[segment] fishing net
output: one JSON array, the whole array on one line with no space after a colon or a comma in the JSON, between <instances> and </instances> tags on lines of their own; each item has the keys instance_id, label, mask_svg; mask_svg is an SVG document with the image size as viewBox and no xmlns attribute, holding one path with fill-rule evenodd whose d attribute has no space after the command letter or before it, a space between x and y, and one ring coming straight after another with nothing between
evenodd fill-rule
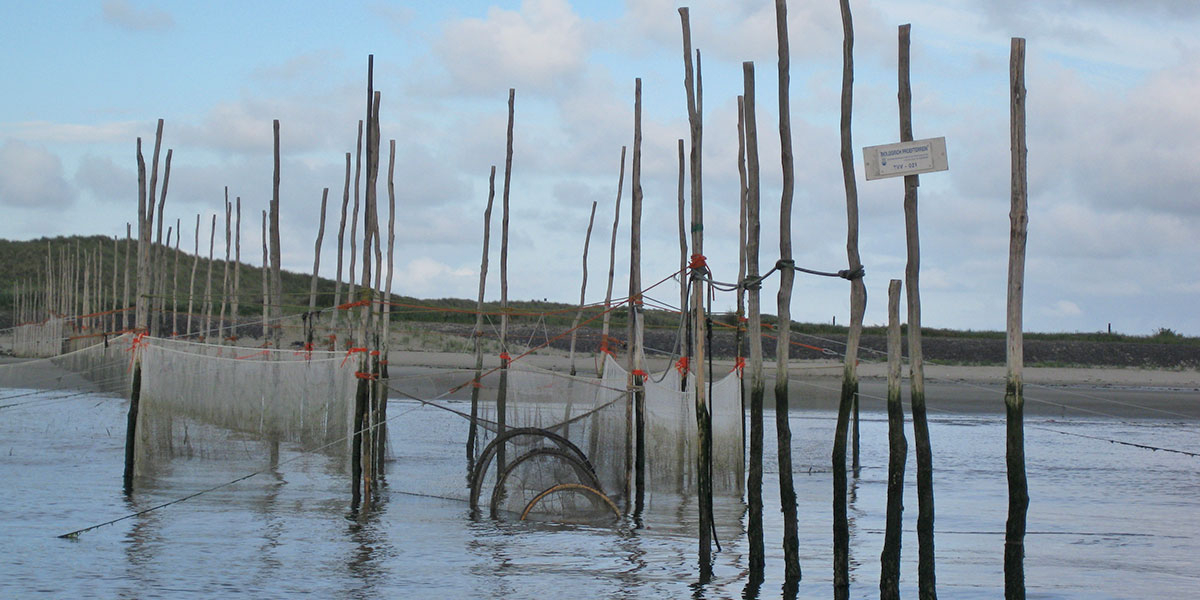
<instances>
[{"instance_id":1,"label":"fishing net","mask_svg":"<svg viewBox=\"0 0 1200 600\"><path fill-rule=\"evenodd\" d=\"M358 361L344 353L258 349L143 337L137 344L141 365L141 393L139 405L137 475L155 474L155 467L175 458L239 459L268 460L278 456L278 444L286 444L293 450L322 453L335 457L344 469L350 444Z\"/></svg>"},{"instance_id":2,"label":"fishing net","mask_svg":"<svg viewBox=\"0 0 1200 600\"><path fill-rule=\"evenodd\" d=\"M393 374L389 382L392 391L427 408L393 424L393 435L420 442L421 454L407 455L402 450L389 471L392 483L427 495L468 500L476 513L497 518L592 522L612 518L629 506L633 473L633 405L628 373L616 361L608 359L601 378L577 377L516 361L506 372L491 366L476 379L473 370L444 371L412 368ZM697 453L694 391L681 391L681 376L673 371L646 381L647 446L646 495L649 502L658 493L672 498L695 493ZM741 496L743 452L739 378L732 374L712 384L714 494ZM475 441L467 451L468 469L462 469L463 440L469 439L472 394L475 398ZM502 395L505 403L503 425L497 408Z\"/></svg>"},{"instance_id":3,"label":"fishing net","mask_svg":"<svg viewBox=\"0 0 1200 600\"><path fill-rule=\"evenodd\" d=\"M13 328L12 351L14 356L26 358L44 358L58 356L63 350L63 342L67 328L65 319L59 318L51 318L39 323L30 323L19 325Z\"/></svg>"},{"instance_id":4,"label":"fishing net","mask_svg":"<svg viewBox=\"0 0 1200 600\"><path fill-rule=\"evenodd\" d=\"M123 395L129 391L130 344L131 336L125 335L96 343L75 351L44 358L0 364L0 388L6 388L2 398L31 397L36 395L43 401L69 394L91 393Z\"/></svg>"}]
</instances>

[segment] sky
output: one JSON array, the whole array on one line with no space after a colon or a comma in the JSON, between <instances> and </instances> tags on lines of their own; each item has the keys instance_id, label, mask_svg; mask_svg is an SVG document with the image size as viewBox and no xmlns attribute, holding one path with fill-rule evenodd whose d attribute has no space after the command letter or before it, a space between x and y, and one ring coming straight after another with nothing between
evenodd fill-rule
<instances>
[{"instance_id":1,"label":"sky","mask_svg":"<svg viewBox=\"0 0 1200 600\"><path fill-rule=\"evenodd\" d=\"M395 140L396 246L393 292L422 298L475 297L490 166L498 166L488 299L498 299L500 201L505 155L508 89L515 88L515 135L511 187L509 298L578 302L583 248L592 202L598 203L588 259L587 301L603 301L622 147L628 146L616 258L616 290L627 289L634 80L643 80L643 282L659 281L678 269L677 139L688 139L679 2L554 0L429 2L197 2L5 0L0 6L0 238L22 240L66 234L122 236L137 212L136 139L151 162L157 118L165 119L163 148L174 151L165 214L182 229L181 248L206 254L212 215L219 215L217 257L221 256L225 190L243 203L242 260L259 263L261 215L272 195L272 120L280 119L283 268L311 273L323 188L330 188L320 273L333 278L347 152L354 153L358 120L365 117L367 56L374 54L374 88L380 92L382 149L379 197L386 202L389 140ZM1171 0L852 0L855 40L853 143L860 212L860 244L868 292L867 324L885 324L888 280L903 279L906 259L902 179L864 180L861 147L898 142L897 25L912 23L913 135L947 138L949 170L920 176L921 318L926 327L1003 331L1005 324L1010 200L1009 51L1012 36L1027 38L1029 224L1024 323L1030 332L1112 331L1143 335L1163 329L1200 336L1200 40L1200 3ZM754 61L763 214L761 264L767 269L778 257L781 179L774 5L766 0L691 1L692 45L702 54L704 251L716 280L736 280L738 235L737 96L743 93L742 61ZM791 116L796 172L792 240L797 265L826 272L846 268L846 207L839 156L842 26L836 1L791 1L788 8ZM800 321L848 323L849 286L844 280L799 276L791 314ZM776 278L764 284L763 311L775 313ZM649 295L670 304L679 292L670 282ZM720 293L713 309L732 310L734 297Z\"/></svg>"}]
</instances>

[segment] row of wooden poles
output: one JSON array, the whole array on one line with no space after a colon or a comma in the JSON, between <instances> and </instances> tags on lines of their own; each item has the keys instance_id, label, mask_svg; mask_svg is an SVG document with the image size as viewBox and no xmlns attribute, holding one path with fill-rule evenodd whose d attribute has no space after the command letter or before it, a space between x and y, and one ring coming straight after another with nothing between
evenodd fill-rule
<instances>
[{"instance_id":1,"label":"row of wooden poles","mask_svg":"<svg viewBox=\"0 0 1200 600\"><path fill-rule=\"evenodd\" d=\"M368 62L366 137L366 182L363 206L362 266L357 290L354 281L361 162L356 166L354 204L351 226L350 279L346 297L358 300L341 304L342 251L350 186L350 153L346 153L346 180L339 233L338 270L335 305L347 311L353 338L344 341L349 352L357 355L357 380L351 441L352 508L366 514L379 494L382 480L387 418L386 393L388 344L395 221L394 169L395 161L395 141L391 140L388 173L389 212L386 265L383 260L377 196L380 148L379 113L381 94L373 90L373 55ZM279 224L280 204L280 122L273 121L274 142L273 194L263 220L263 344L279 346L282 314L282 295ZM137 154L139 171L139 226L134 331L157 337L152 316L162 311L163 287L155 287L162 279L165 262L156 263L150 235L153 215L147 211L146 170L139 137ZM124 482L127 493L132 493L137 419L141 389L141 360L134 359L131 398L128 418ZM317 237L308 311L305 315L306 348L312 349L314 341L317 281L328 194L328 187L322 191L321 216ZM226 255L223 299L231 295L235 322L238 314L238 271L235 267L232 294L228 286L230 221L232 207L226 190ZM149 197L153 198L163 123L158 123ZM240 197L236 202L237 257L234 264L240 266ZM205 297L211 299L212 240L210 236L209 280ZM364 126L360 120L358 138L360 161L363 148ZM160 228L166 183L158 209ZM332 327L336 328L339 310L334 310ZM204 331L209 331L210 307ZM189 322L192 297L189 289ZM224 324L224 300L220 320Z\"/></svg>"},{"instance_id":2,"label":"row of wooden poles","mask_svg":"<svg viewBox=\"0 0 1200 600\"><path fill-rule=\"evenodd\" d=\"M373 91L373 56L368 67L363 265L358 296L354 286L360 169L356 160L348 299L362 298L355 337L380 353L361 352L353 444L354 506L368 508L382 476L382 453L386 415L387 328L394 236L394 140L389 161L388 190L391 206L386 283L381 285L382 264L376 202L379 153L379 93ZM762 514L764 373L762 352L759 185L754 64L743 63L744 93L739 98L739 162L741 205L738 316L747 313L746 337L750 350L748 509L749 585L755 591L764 579L765 555ZM1021 317L1026 223L1024 40L1013 38L1010 74L1012 98L1012 206L1008 304L1007 457L1010 499L1004 551L1006 598L1024 598L1023 545L1028 498L1024 472ZM783 531L785 595L795 596L801 576L796 495L792 478L791 435L788 417L791 298L794 274L790 232L794 183L789 94L789 59L786 0L776 0L779 108L782 180L779 251L778 338L774 392ZM700 52L692 50L688 8L680 8L690 137L691 259L684 221L684 140L679 140L680 169L679 188L680 271L689 275L681 287L680 305L690 307L689 361L701 383L707 378L703 334L709 326L704 305L708 276L703 254L702 142L703 134ZM933 471L923 384L917 207L918 175L905 176L904 206L908 252L906 271L911 402L916 451L918 507L918 589L920 598L935 598ZM832 457L833 485L834 597L849 598L848 473L858 474L857 356L867 298L862 276L850 278L850 320ZM635 80L629 303L628 361L633 397L630 417L635 433L626 443L633 476L634 514L641 514L645 463L640 251L641 223L641 79ZM899 597L900 531L906 447L900 398L899 280L889 283L888 390L889 452L886 531L881 558L881 597ZM150 244L153 204L147 210L146 175L138 139L139 205L135 330L148 331L152 311L162 311L164 283L152 249L161 247L162 221L171 154L168 149L162 194L158 207L158 243ZM848 272L862 272L858 247L858 209L851 137L853 66L853 28L849 0L839 0L844 32L840 151L846 197ZM698 562L701 583L712 577L711 421L705 385L694 386L698 441ZM509 90L500 265L501 321L499 335L502 352L497 411L499 434L505 429L507 375L509 192L512 168L515 90ZM264 210L264 331L281 317L279 266L279 122L275 120L273 193L269 216ZM898 79L901 141L912 141L911 89L909 83L909 25L899 27ZM476 380L482 376L483 306L496 169L493 165L489 179L475 333ZM622 148L601 344L607 350L625 152ZM81 299L46 283L43 303L64 313L89 311L89 291ZM350 191L350 157L347 152L335 304L340 304L343 238ZM136 418L140 363L135 364L125 487L131 490L132 432ZM322 193L321 223L316 242L310 314L313 310L328 187ZM468 469L475 455L478 388L473 388L471 427L467 443ZM580 320L587 281L587 255L596 206L593 202L584 249ZM162 124L158 122L149 197L154 199ZM230 202L226 199L226 274L228 270ZM852 466L846 466L852 415L854 446ZM234 269L233 314L237 316L237 273ZM21 314L29 318L31 301L22 301ZM60 253L59 272L72 264ZM502 447L495 462L502 470L505 460ZM240 239L240 197L235 225ZM361 157L363 127L360 121L358 145ZM313 342L310 318L306 341ZM47 282L54 264L48 256ZM211 274L205 297L211 298ZM115 268L112 298L116 298Z\"/></svg>"},{"instance_id":3,"label":"row of wooden poles","mask_svg":"<svg viewBox=\"0 0 1200 600\"><path fill-rule=\"evenodd\" d=\"M1024 39L1013 38L1010 62L1012 145L1012 196L1007 329L1007 466L1010 498L1004 557L1005 598L1024 598L1023 545L1028 498L1023 455L1022 308L1027 210L1025 127ZM834 598L850 597L849 530L847 507L848 472L858 476L858 381L856 367L866 301L858 243L858 210L851 135L853 72L853 26L849 0L839 0L844 32L840 132L840 151L847 210L847 253L851 314L832 457L833 484ZM739 174L742 182L738 306L739 319L747 309L751 380L749 397L750 429L748 482L749 597L755 596L764 578L765 556L762 515L763 403L765 392L762 347L759 253L759 170L753 62L743 63L744 93L739 99ZM795 597L801 577L796 496L793 480L788 403L791 295L795 272L791 244L791 223L794 180L789 99L789 59L786 0L776 0L779 108L782 181L780 220L777 362L774 391L781 508L783 512L784 596ZM919 284L920 259L917 211L919 176L904 177L904 207L908 253L906 271L911 404L916 450L918 509L918 590L920 599L936 598L932 453L925 406ZM689 262L684 217L684 140L679 140L680 166L679 190L680 268L692 282L681 285L681 306L690 306L689 360L700 382L705 381L705 345L701 336L710 325L703 305L708 274L703 253L702 142L703 136L700 52L692 49L688 8L680 8L690 137L691 258ZM900 280L889 282L888 385L889 448L886 526L879 587L882 598L899 598L904 469L907 452L900 387L901 354L899 304ZM644 406L641 394L643 357L640 341L640 208L641 79L635 84L632 232L631 237L629 364L635 416L634 515L641 512L644 469ZM712 577L711 421L705 385L695 386L698 443L698 561L701 584ZM913 141L909 71L910 25L901 25L898 36L898 91L901 142ZM586 290L588 249L595 212L594 203L584 246L582 300ZM852 468L846 465L852 415L854 445ZM618 216L624 171L624 147L617 199ZM480 286L481 300L486 262L487 226ZM606 308L611 304L611 259ZM512 120L510 91L510 162Z\"/></svg>"}]
</instances>

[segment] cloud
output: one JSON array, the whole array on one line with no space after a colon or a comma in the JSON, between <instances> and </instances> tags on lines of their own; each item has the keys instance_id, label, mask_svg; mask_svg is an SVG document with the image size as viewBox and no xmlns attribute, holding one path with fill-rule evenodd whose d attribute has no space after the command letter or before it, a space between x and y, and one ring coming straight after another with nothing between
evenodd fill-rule
<instances>
[{"instance_id":1,"label":"cloud","mask_svg":"<svg viewBox=\"0 0 1200 600\"><path fill-rule=\"evenodd\" d=\"M126 0L107 0L103 6L103 18L105 22L116 27L132 31L165 31L174 27L175 23L170 13L162 10L153 8L139 9Z\"/></svg>"},{"instance_id":2,"label":"cloud","mask_svg":"<svg viewBox=\"0 0 1200 600\"><path fill-rule=\"evenodd\" d=\"M136 199L136 175L132 170L119 167L110 157L88 154L81 158L74 179L76 185L82 190L90 192L98 199L105 201L122 201Z\"/></svg>"},{"instance_id":3,"label":"cloud","mask_svg":"<svg viewBox=\"0 0 1200 600\"><path fill-rule=\"evenodd\" d=\"M518 12L491 7L485 19L470 18L448 23L433 44L434 51L450 75L451 85L456 89L477 93L493 92L511 87L538 90L547 90L569 86L585 59L587 32L584 23L565 0L524 0Z\"/></svg>"},{"instance_id":4,"label":"cloud","mask_svg":"<svg viewBox=\"0 0 1200 600\"><path fill-rule=\"evenodd\" d=\"M1074 302L1066 300L1059 300L1051 305L1042 308L1040 312L1046 316L1051 317L1074 317L1081 316L1083 312L1078 305Z\"/></svg>"},{"instance_id":5,"label":"cloud","mask_svg":"<svg viewBox=\"0 0 1200 600\"><path fill-rule=\"evenodd\" d=\"M58 156L42 148L32 146L18 140L7 140L0 148L0 205L16 207L62 208L74 203L75 191L64 178L62 163Z\"/></svg>"}]
</instances>

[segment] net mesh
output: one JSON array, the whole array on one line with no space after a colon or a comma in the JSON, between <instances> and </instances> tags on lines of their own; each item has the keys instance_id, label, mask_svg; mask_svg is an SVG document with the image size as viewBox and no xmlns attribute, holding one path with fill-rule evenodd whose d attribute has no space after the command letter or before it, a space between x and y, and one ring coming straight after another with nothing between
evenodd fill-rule
<instances>
[{"instance_id":1,"label":"net mesh","mask_svg":"<svg viewBox=\"0 0 1200 600\"><path fill-rule=\"evenodd\" d=\"M137 475L154 474L156 465L173 458L270 457L277 454L277 444L287 444L300 451L318 452L345 458L350 445L357 362L343 353L315 351L265 350L148 338L139 345L142 380L139 411Z\"/></svg>"},{"instance_id":2,"label":"net mesh","mask_svg":"<svg viewBox=\"0 0 1200 600\"><path fill-rule=\"evenodd\" d=\"M64 336L67 330L65 319L55 317L39 323L30 323L19 325L13 328L12 351L14 356L26 358L42 358L53 357L62 353Z\"/></svg>"}]
</instances>

